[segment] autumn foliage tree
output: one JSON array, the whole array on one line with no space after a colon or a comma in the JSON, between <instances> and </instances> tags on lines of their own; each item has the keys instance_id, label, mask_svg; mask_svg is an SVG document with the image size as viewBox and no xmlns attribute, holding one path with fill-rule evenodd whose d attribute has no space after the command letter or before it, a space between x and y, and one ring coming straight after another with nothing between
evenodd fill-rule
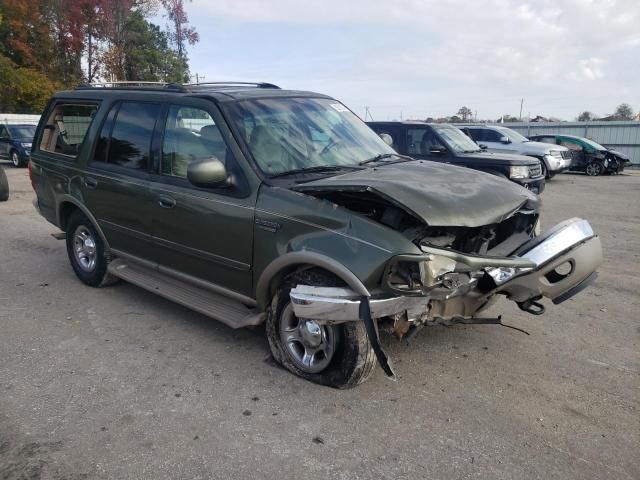
<instances>
[{"instance_id":1,"label":"autumn foliage tree","mask_svg":"<svg viewBox=\"0 0 640 480\"><path fill-rule=\"evenodd\" d=\"M0 50L3 72L17 71L28 82L42 83L44 93L54 88L72 87L82 82L103 79L108 81L123 80L184 81L188 79L188 61L186 49L198 41L198 33L189 24L182 0L0 0ZM167 32L148 20L162 5L171 24ZM37 94L33 99L32 108L36 110L41 103ZM0 78L0 83L6 83L9 79L6 72ZM25 106L24 99L19 104Z\"/></svg>"}]
</instances>

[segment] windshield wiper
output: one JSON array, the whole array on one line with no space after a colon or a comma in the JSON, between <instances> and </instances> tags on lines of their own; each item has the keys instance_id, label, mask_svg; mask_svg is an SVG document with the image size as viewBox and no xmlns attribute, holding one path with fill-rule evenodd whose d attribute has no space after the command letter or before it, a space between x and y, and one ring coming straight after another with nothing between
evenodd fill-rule
<instances>
[{"instance_id":1,"label":"windshield wiper","mask_svg":"<svg viewBox=\"0 0 640 480\"><path fill-rule=\"evenodd\" d=\"M415 160L414 158L395 153L386 153L384 154L380 154L373 157L369 159L359 162L359 165L362 166L367 164L372 163L392 157L397 157L401 159L401 161L411 161ZM395 163L397 162L392 162Z\"/></svg>"},{"instance_id":2,"label":"windshield wiper","mask_svg":"<svg viewBox=\"0 0 640 480\"><path fill-rule=\"evenodd\" d=\"M298 174L311 173L318 173L331 172L343 170L347 169L348 170L359 169L354 166L343 166L333 165L331 166L316 166L290 170L274 174L268 177L272 179L277 178Z\"/></svg>"}]
</instances>

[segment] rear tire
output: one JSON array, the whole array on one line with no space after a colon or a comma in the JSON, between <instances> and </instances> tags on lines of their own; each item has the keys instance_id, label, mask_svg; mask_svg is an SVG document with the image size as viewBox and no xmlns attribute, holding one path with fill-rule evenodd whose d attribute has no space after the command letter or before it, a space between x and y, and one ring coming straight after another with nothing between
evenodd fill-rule
<instances>
[{"instance_id":1,"label":"rear tire","mask_svg":"<svg viewBox=\"0 0 640 480\"><path fill-rule=\"evenodd\" d=\"M325 325L317 323L311 319L299 319L293 315L289 293L292 288L299 284L322 286L341 286L342 282L328 273L316 269L308 271L312 275L296 274L288 278L274 296L266 321L266 332L271 352L275 360L286 369L298 376L315 383L341 389L351 388L367 380L373 372L376 359L368 339L364 324L360 321L349 322L335 325ZM310 364L303 364L302 358L309 358L307 347L299 335L286 335L306 327L318 333L318 338L322 337L322 342L327 342L324 348L314 348L323 351L315 363L312 354ZM330 358L324 355L324 351L330 352Z\"/></svg>"},{"instance_id":2,"label":"rear tire","mask_svg":"<svg viewBox=\"0 0 640 480\"><path fill-rule=\"evenodd\" d=\"M9 197L9 187L8 180L5 173L3 168L0 167L0 201L7 201Z\"/></svg>"},{"instance_id":3,"label":"rear tire","mask_svg":"<svg viewBox=\"0 0 640 480\"><path fill-rule=\"evenodd\" d=\"M76 211L71 216L67 224L66 233L66 241L67 251L71 265L77 277L88 286L102 287L113 283L118 280L107 272L108 261L106 256L104 243L92 222L80 211Z\"/></svg>"}]
</instances>

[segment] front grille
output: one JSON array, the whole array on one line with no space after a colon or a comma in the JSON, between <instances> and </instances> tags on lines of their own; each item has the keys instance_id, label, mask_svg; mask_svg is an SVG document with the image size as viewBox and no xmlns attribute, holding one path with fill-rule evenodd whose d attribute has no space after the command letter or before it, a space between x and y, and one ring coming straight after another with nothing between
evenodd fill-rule
<instances>
[{"instance_id":1,"label":"front grille","mask_svg":"<svg viewBox=\"0 0 640 480\"><path fill-rule=\"evenodd\" d=\"M534 178L540 176L542 173L542 169L540 164L537 164L537 165L529 167L529 176L530 178Z\"/></svg>"},{"instance_id":2,"label":"front grille","mask_svg":"<svg viewBox=\"0 0 640 480\"><path fill-rule=\"evenodd\" d=\"M570 159L572 158L572 154L570 150L569 152L568 150L566 151L561 151L561 157L564 159Z\"/></svg>"}]
</instances>

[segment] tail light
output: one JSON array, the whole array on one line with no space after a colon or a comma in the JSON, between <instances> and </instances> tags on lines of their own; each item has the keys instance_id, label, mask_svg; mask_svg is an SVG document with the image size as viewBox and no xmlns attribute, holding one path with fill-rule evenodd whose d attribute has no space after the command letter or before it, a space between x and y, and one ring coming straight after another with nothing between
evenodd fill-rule
<instances>
[{"instance_id":1,"label":"tail light","mask_svg":"<svg viewBox=\"0 0 640 480\"><path fill-rule=\"evenodd\" d=\"M33 190L35 191L35 186L33 174L33 169L32 162L33 161L29 160L28 165L28 169L29 177L31 184Z\"/></svg>"}]
</instances>

